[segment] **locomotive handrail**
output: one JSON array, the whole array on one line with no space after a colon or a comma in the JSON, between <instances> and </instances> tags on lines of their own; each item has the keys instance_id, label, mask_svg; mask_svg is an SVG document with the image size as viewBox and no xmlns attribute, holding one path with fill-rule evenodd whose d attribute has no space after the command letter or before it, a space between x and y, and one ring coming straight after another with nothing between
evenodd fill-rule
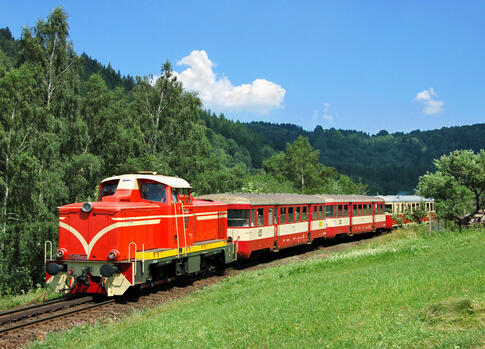
<instances>
[{"instance_id":1,"label":"locomotive handrail","mask_svg":"<svg viewBox=\"0 0 485 349\"><path fill-rule=\"evenodd\" d=\"M133 245L135 246L134 261L134 273L136 277L136 271L137 261L136 257L137 245L135 242L131 242L129 243L128 252L128 260L131 261L131 245Z\"/></svg>"},{"instance_id":2,"label":"locomotive handrail","mask_svg":"<svg viewBox=\"0 0 485 349\"><path fill-rule=\"evenodd\" d=\"M50 248L50 260L52 260L52 242L48 240L46 240L44 246L44 265L46 264L47 258L47 247L49 244Z\"/></svg>"},{"instance_id":3,"label":"locomotive handrail","mask_svg":"<svg viewBox=\"0 0 485 349\"><path fill-rule=\"evenodd\" d=\"M144 274L144 270L145 256L144 244L142 244L142 269L141 273Z\"/></svg>"},{"instance_id":4,"label":"locomotive handrail","mask_svg":"<svg viewBox=\"0 0 485 349\"><path fill-rule=\"evenodd\" d=\"M180 254L180 244L179 239L178 222L178 217L177 213L176 204L174 200L173 203L175 215L175 223L177 238L177 258L179 258Z\"/></svg>"},{"instance_id":5,"label":"locomotive handrail","mask_svg":"<svg viewBox=\"0 0 485 349\"><path fill-rule=\"evenodd\" d=\"M181 204L182 214L182 218L184 234L184 239L185 251L185 255L187 255L187 244L186 233L185 222L185 218L183 202Z\"/></svg>"}]
</instances>

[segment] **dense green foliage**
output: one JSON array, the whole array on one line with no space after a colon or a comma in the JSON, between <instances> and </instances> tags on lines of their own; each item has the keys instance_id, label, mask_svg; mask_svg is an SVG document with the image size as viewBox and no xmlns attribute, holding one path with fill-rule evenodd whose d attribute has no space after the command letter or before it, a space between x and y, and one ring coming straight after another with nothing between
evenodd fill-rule
<instances>
[{"instance_id":1,"label":"dense green foliage","mask_svg":"<svg viewBox=\"0 0 485 349\"><path fill-rule=\"evenodd\" d=\"M470 150L457 150L434 161L437 171L433 173L428 172L419 178L419 182L417 188L419 194L428 197L432 197L436 199L436 204L437 214L445 219L452 220L461 225L467 224L472 216L481 210L485 210L485 149L476 154Z\"/></svg>"},{"instance_id":2,"label":"dense green foliage","mask_svg":"<svg viewBox=\"0 0 485 349\"><path fill-rule=\"evenodd\" d=\"M420 175L428 171L434 170L433 160L456 149L470 149L476 151L485 148L485 124L478 124L470 126L452 127L444 127L438 130L424 131L415 130L409 133L396 132L392 134L382 131L372 136L364 132L348 130L327 129L317 126L313 132L304 130L299 126L287 124L274 124L262 122L253 122L246 125L252 130L258 134L264 142L263 146L269 146L278 151L285 150L287 142L293 143L299 136L306 136L314 148L320 151L320 161L327 166L331 166L354 179L361 178L370 187L368 192L393 195L400 192L413 193Z\"/></svg>"},{"instance_id":3,"label":"dense green foliage","mask_svg":"<svg viewBox=\"0 0 485 349\"><path fill-rule=\"evenodd\" d=\"M41 20L32 28L24 28L20 39L15 41L8 28L0 29L0 294L32 288L43 280L43 242L51 239L56 245L57 223L57 207L69 203L96 199L96 186L101 179L112 175L147 170L184 178L190 182L197 194L232 191L277 192L295 192L301 190L290 177L275 177L261 169L262 160L276 153L270 146L264 147L256 134L244 125L226 121L223 115L217 117L203 111L200 99L194 94L185 90L173 73L169 61L162 65L160 78L122 76L109 65L105 67L85 54L77 56L69 39L69 26L66 12L61 8L55 8L45 20ZM338 173L332 169L333 174L338 181Z\"/></svg>"},{"instance_id":4,"label":"dense green foliage","mask_svg":"<svg viewBox=\"0 0 485 349\"><path fill-rule=\"evenodd\" d=\"M162 342L164 347L199 348L407 348L471 348L483 346L485 339L485 267L483 230L467 230L462 234L443 232L429 237L426 230L403 229L365 242L360 246L338 251L326 249L314 258L266 269L249 271L198 291L187 297L168 302L154 308L105 325L77 327L65 333L52 333L44 343L34 343L33 348L61 347L66 348L94 347L99 348L158 348Z\"/></svg>"}]
</instances>

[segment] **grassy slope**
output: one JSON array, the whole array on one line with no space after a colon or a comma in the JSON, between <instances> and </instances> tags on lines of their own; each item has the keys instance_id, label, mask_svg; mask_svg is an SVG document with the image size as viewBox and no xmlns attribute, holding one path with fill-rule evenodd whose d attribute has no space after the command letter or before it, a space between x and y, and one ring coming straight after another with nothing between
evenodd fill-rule
<instances>
[{"instance_id":1,"label":"grassy slope","mask_svg":"<svg viewBox=\"0 0 485 349\"><path fill-rule=\"evenodd\" d=\"M462 234L443 233L429 238L424 234L407 230L382 236L363 245L334 255L328 259L316 258L302 262L242 274L195 293L188 297L108 325L73 329L66 334L56 334L49 336L47 341L33 347L153 348L166 347L329 347L426 347L430 346L447 347L471 347L485 344L485 231L468 231Z\"/></svg>"}]
</instances>

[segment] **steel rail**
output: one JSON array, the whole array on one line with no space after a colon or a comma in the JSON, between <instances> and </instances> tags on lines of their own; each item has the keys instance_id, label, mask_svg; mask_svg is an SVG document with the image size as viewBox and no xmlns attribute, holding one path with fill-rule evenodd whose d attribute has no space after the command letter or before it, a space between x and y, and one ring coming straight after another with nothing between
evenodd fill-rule
<instances>
[{"instance_id":1,"label":"steel rail","mask_svg":"<svg viewBox=\"0 0 485 349\"><path fill-rule=\"evenodd\" d=\"M44 302L23 307L18 307L5 310L0 312L0 317L6 315L8 315L27 310L29 310L53 304L72 299L75 299L75 297L68 296L64 296L64 297L57 298L52 300L49 300Z\"/></svg>"},{"instance_id":2,"label":"steel rail","mask_svg":"<svg viewBox=\"0 0 485 349\"><path fill-rule=\"evenodd\" d=\"M44 314L56 311L59 311L67 307L77 306L87 302L93 301L92 296L87 296L85 297L80 297L69 300L65 300L38 305L31 307L26 307L22 309L17 309L17 311L12 311L9 313L0 316L0 325L4 325L4 324L18 321L29 317L40 316Z\"/></svg>"},{"instance_id":3,"label":"steel rail","mask_svg":"<svg viewBox=\"0 0 485 349\"><path fill-rule=\"evenodd\" d=\"M94 304L89 305L85 307L78 309L70 310L60 313L51 315L47 317L42 318L33 320L25 323L19 324L14 325L9 327L0 329L0 334L1 334L17 329L30 326L36 324L49 321L50 320L61 317L76 313L82 312L93 308L100 307L106 304L111 303L115 301L115 299L111 299L106 301Z\"/></svg>"}]
</instances>

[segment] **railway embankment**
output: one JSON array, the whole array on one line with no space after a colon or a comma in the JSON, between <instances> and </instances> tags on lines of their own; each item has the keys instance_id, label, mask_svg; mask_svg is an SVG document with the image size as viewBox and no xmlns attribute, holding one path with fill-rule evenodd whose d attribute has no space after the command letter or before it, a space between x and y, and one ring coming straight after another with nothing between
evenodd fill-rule
<instances>
[{"instance_id":1,"label":"railway embankment","mask_svg":"<svg viewBox=\"0 0 485 349\"><path fill-rule=\"evenodd\" d=\"M101 348L220 347L266 347L270 348L293 347L479 347L485 345L485 239L485 230L468 229L461 232L443 232L428 236L425 229L401 229L372 239L362 240L348 248L323 248L307 258L293 258L277 261L269 268L260 265L199 289L184 297L171 299L150 309L136 312L119 321L72 328L66 332L53 333L43 342L31 344L33 348L59 347L68 348L91 347Z\"/></svg>"}]
</instances>

